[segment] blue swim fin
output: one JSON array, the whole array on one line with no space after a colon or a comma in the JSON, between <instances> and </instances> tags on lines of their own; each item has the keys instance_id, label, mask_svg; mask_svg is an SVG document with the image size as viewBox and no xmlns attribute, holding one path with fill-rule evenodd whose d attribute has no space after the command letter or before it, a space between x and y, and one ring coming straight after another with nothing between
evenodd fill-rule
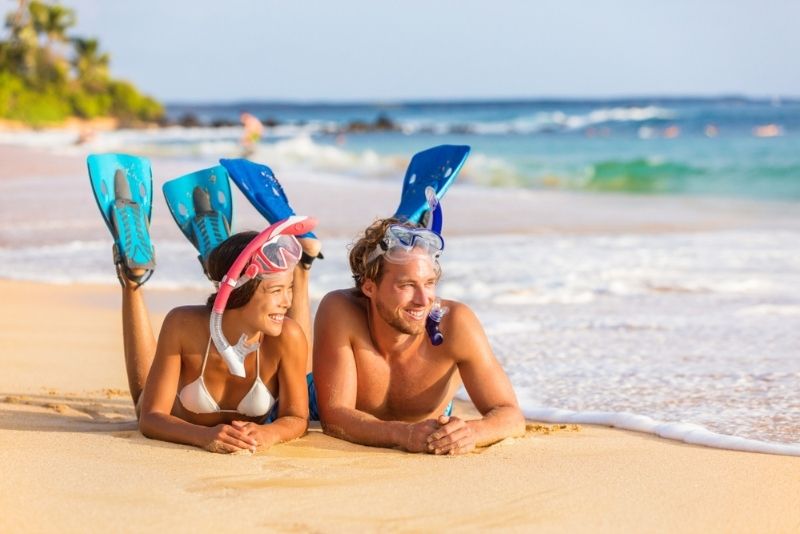
<instances>
[{"instance_id":1,"label":"blue swim fin","mask_svg":"<svg viewBox=\"0 0 800 534\"><path fill-rule=\"evenodd\" d=\"M471 150L469 146L463 145L440 145L415 154L411 160L404 179L400 203L393 217L419 223L429 207L425 192L427 187L433 187L437 200L441 199L455 179Z\"/></svg>"},{"instance_id":2,"label":"blue swim fin","mask_svg":"<svg viewBox=\"0 0 800 534\"><path fill-rule=\"evenodd\" d=\"M198 258L205 269L205 261L212 250L223 241L229 237L232 224L233 208L230 185L227 172L223 166L218 166L201 170L167 181L162 188L167 204L174 219L181 231L199 252Z\"/></svg>"},{"instance_id":3,"label":"blue swim fin","mask_svg":"<svg viewBox=\"0 0 800 534\"><path fill-rule=\"evenodd\" d=\"M114 239L114 260L118 267L124 270L127 278L141 285L151 276L155 266L155 253L149 234L149 226L152 208L152 172L150 163L147 159L124 154L93 155L87 157L87 165L92 189L99 209ZM132 276L132 269L145 269L145 274L138 276Z\"/></svg>"},{"instance_id":4,"label":"blue swim fin","mask_svg":"<svg viewBox=\"0 0 800 534\"><path fill-rule=\"evenodd\" d=\"M243 159L220 159L220 163L228 172L232 180L256 209L263 216L272 224L295 214L289 203L281 185L277 180L269 167ZM312 232L297 237L316 237Z\"/></svg>"}]
</instances>

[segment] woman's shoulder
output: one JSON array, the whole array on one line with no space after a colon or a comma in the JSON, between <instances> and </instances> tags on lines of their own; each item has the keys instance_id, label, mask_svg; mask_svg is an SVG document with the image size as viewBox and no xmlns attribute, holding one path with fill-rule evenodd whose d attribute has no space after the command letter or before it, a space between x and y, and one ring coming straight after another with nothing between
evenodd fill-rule
<instances>
[{"instance_id":1,"label":"woman's shoulder","mask_svg":"<svg viewBox=\"0 0 800 534\"><path fill-rule=\"evenodd\" d=\"M281 359L286 358L300 358L305 361L308 352L305 334L301 326L295 321L287 316L284 320L281 332L278 336L265 336L263 342L267 352L280 355Z\"/></svg>"},{"instance_id":2,"label":"woman's shoulder","mask_svg":"<svg viewBox=\"0 0 800 534\"><path fill-rule=\"evenodd\" d=\"M208 326L209 312L205 306L199 305L190 305L188 306L182 306L174 308L166 315L162 328L176 328L180 329L187 328L195 329L202 324Z\"/></svg>"}]
</instances>

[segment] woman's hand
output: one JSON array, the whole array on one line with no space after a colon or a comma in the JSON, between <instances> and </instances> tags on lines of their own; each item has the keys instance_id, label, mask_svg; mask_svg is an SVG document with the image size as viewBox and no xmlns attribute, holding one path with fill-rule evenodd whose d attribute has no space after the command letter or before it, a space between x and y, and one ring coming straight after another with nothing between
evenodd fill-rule
<instances>
[{"instance_id":1,"label":"woman's hand","mask_svg":"<svg viewBox=\"0 0 800 534\"><path fill-rule=\"evenodd\" d=\"M265 425L252 422L240 421L232 421L231 425L247 439L252 440L255 444L255 448L269 447L280 441L279 437L270 425Z\"/></svg>"},{"instance_id":2,"label":"woman's hand","mask_svg":"<svg viewBox=\"0 0 800 534\"><path fill-rule=\"evenodd\" d=\"M259 444L258 440L252 435L250 430L242 429L240 421L234 421L232 425L222 424L207 428L206 437L204 441L203 448L211 452L220 453L235 453L243 450L254 452ZM254 424L248 423L244 426Z\"/></svg>"}]
</instances>

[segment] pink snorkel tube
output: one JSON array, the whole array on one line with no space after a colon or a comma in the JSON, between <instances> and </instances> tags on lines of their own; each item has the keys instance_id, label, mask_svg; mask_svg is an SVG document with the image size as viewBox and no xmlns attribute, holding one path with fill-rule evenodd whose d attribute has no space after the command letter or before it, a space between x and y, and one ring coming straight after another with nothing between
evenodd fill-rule
<instances>
[{"instance_id":1,"label":"pink snorkel tube","mask_svg":"<svg viewBox=\"0 0 800 534\"><path fill-rule=\"evenodd\" d=\"M237 258L220 283L210 317L210 329L211 337L218 351L227 365L231 374L245 378L244 358L259 347L259 342L250 344L246 343L247 335L243 333L235 346L231 346L222 331L222 318L226 304L233 290L259 275L274 274L292 269L303 252L294 236L304 234L312 230L316 225L316 219L303 216L292 216L270 226L253 239ZM265 254L268 245L274 245L269 254ZM290 236L290 239L281 241L281 236Z\"/></svg>"}]
</instances>

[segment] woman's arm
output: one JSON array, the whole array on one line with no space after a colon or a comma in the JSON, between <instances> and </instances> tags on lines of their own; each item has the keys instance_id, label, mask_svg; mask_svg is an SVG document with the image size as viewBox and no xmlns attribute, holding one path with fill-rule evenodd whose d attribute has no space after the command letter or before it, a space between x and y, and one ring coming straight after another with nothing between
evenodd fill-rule
<instances>
[{"instance_id":1,"label":"woman's arm","mask_svg":"<svg viewBox=\"0 0 800 534\"><path fill-rule=\"evenodd\" d=\"M279 398L278 417L274 422L260 425L241 421L234 421L233 426L256 440L259 447L269 447L275 444L295 439L305 434L308 424L308 393L305 373L308 350L305 335L297 322L285 318L282 332L278 341L278 351L280 358L278 369Z\"/></svg>"},{"instance_id":2,"label":"woman's arm","mask_svg":"<svg viewBox=\"0 0 800 534\"><path fill-rule=\"evenodd\" d=\"M165 319L160 333L155 357L143 392L139 428L143 435L149 438L192 445L216 452L235 452L242 449L251 450L256 446L255 441L231 425L219 425L212 427L192 424L170 414L175 401L181 367L181 334L194 329L186 310L176 309L170 312Z\"/></svg>"}]
</instances>

